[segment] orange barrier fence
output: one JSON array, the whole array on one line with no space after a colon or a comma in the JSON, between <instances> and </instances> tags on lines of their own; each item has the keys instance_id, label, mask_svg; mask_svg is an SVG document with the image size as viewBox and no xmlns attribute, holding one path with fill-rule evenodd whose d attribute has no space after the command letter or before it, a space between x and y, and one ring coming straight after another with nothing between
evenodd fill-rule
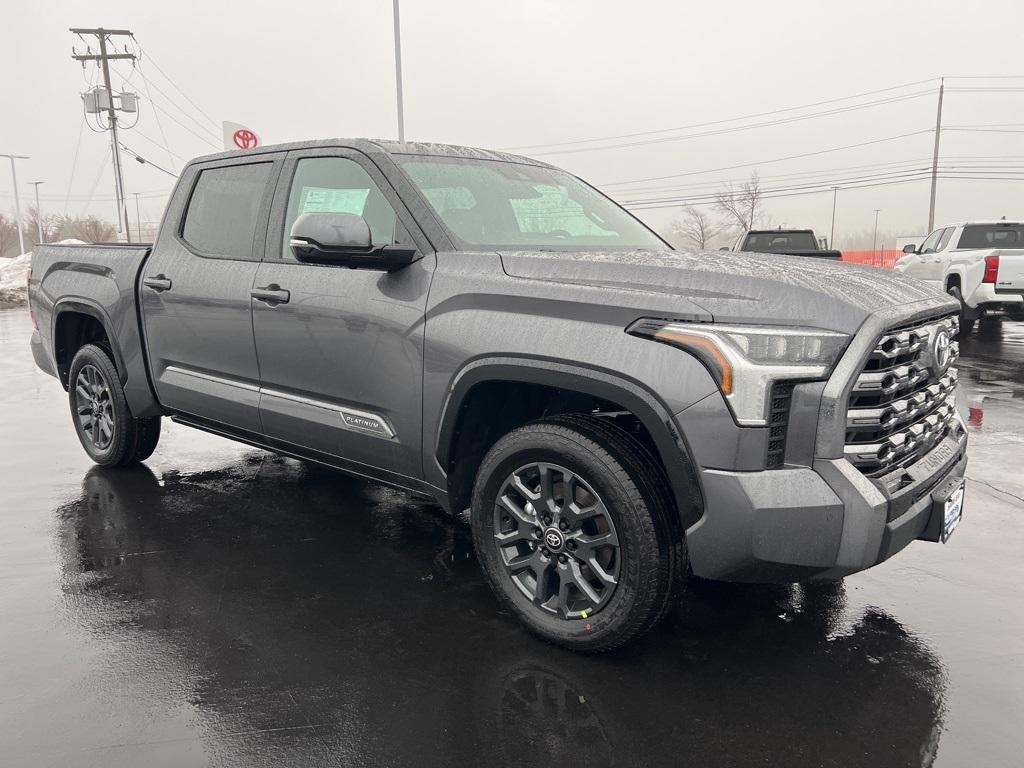
<instances>
[{"instance_id":1,"label":"orange barrier fence","mask_svg":"<svg viewBox=\"0 0 1024 768\"><path fill-rule=\"evenodd\" d=\"M891 249L879 250L843 251L843 261L885 268L892 268L898 259L904 255L901 250Z\"/></svg>"}]
</instances>

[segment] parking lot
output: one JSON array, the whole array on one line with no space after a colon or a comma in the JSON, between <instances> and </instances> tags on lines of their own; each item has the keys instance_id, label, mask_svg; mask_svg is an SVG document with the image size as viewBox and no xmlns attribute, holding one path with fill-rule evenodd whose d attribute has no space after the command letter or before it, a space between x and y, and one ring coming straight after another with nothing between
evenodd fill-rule
<instances>
[{"instance_id":1,"label":"parking lot","mask_svg":"<svg viewBox=\"0 0 1024 768\"><path fill-rule=\"evenodd\" d=\"M93 468L77 442L61 387L35 367L29 351L30 319L25 310L0 311L0 483L4 489L0 605L0 742L4 766L375 765L564 765L1019 766L1020 725L1024 720L1024 605L1019 594L1024 575L1024 325L1012 324L962 340L960 403L972 439L964 521L948 545L916 543L893 560L834 586L784 588L693 583L685 605L651 635L615 654L590 657L567 652L534 639L498 608L476 566L467 528L413 497L170 424L155 455L142 468L114 471Z\"/></svg>"}]
</instances>

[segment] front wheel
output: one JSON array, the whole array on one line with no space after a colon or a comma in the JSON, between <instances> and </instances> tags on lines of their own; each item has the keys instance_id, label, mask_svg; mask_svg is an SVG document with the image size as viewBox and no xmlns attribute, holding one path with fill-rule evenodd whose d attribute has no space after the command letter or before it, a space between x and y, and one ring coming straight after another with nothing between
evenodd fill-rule
<instances>
[{"instance_id":1,"label":"front wheel","mask_svg":"<svg viewBox=\"0 0 1024 768\"><path fill-rule=\"evenodd\" d=\"M69 374L69 403L77 434L84 449L96 464L105 467L125 466L143 461L151 455L157 444L160 433L160 417L134 418L130 413L115 366L108 352L97 345L87 344L80 349L73 358Z\"/></svg>"},{"instance_id":2,"label":"front wheel","mask_svg":"<svg viewBox=\"0 0 1024 768\"><path fill-rule=\"evenodd\" d=\"M530 630L548 640L574 650L604 651L616 648L652 627L663 616L684 573L686 556L676 510L663 473L649 452L627 433L593 416L567 416L522 426L501 438L484 458L475 482L471 515L474 544L481 564L495 594Z\"/></svg>"}]
</instances>

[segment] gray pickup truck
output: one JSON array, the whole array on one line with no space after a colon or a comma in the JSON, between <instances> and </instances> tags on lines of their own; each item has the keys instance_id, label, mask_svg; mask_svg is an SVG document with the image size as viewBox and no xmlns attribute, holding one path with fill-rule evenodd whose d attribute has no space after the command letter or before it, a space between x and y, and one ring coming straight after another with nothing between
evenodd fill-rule
<instances>
[{"instance_id":1,"label":"gray pickup truck","mask_svg":"<svg viewBox=\"0 0 1024 768\"><path fill-rule=\"evenodd\" d=\"M837 250L830 250L822 248L813 230L807 229L780 229L773 230L748 230L737 240L733 250L763 253L769 253L837 260L842 259L842 253Z\"/></svg>"},{"instance_id":2,"label":"gray pickup truck","mask_svg":"<svg viewBox=\"0 0 1024 768\"><path fill-rule=\"evenodd\" d=\"M431 497L453 514L468 511L479 562L500 601L531 630L569 648L594 651L615 648L653 626L677 599L689 577L785 583L835 579L880 563L916 539L944 541L961 518L966 433L954 405L957 303L939 290L897 273L796 257L674 251L637 219L579 179L544 163L496 152L429 144L336 140L274 146L201 158L187 165L169 202L155 245L41 246L35 251L29 289L35 360L66 387L77 435L93 461L107 467L146 459L157 445L162 417L268 450L325 465Z\"/></svg>"}]
</instances>

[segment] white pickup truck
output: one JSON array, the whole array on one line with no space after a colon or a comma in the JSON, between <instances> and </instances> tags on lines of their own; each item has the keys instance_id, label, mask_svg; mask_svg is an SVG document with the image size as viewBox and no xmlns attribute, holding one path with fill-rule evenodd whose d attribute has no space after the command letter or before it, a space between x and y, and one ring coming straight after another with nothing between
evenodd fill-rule
<instances>
[{"instance_id":1,"label":"white pickup truck","mask_svg":"<svg viewBox=\"0 0 1024 768\"><path fill-rule=\"evenodd\" d=\"M999 323L1004 316L1024 320L1024 223L1001 220L986 222L968 222L941 227L932 232L920 246L908 245L903 248L905 255L893 266L897 270L940 287L961 302L960 333L969 333L978 320L988 323Z\"/></svg>"}]
</instances>

